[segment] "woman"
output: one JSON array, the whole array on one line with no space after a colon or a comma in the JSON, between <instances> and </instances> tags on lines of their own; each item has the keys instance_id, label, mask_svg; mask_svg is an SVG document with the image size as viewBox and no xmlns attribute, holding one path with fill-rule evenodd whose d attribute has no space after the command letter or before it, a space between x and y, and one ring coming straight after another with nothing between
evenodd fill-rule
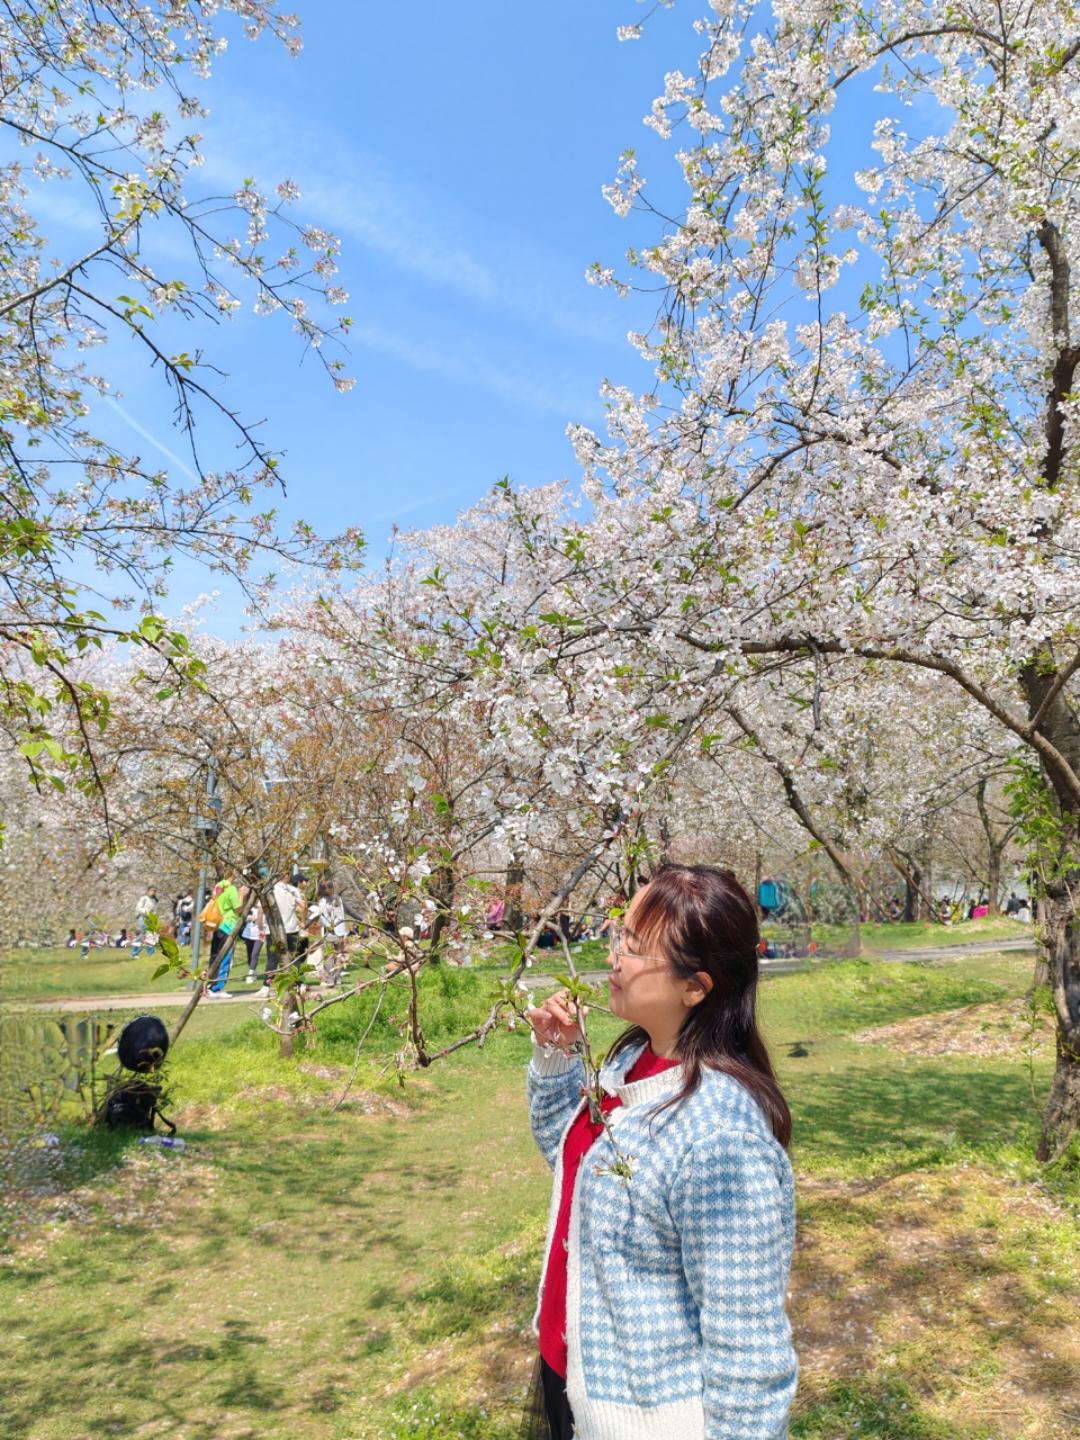
<instances>
[{"instance_id":1,"label":"woman","mask_svg":"<svg viewBox=\"0 0 1080 1440\"><path fill-rule=\"evenodd\" d=\"M535 1044L527 1078L532 1129L555 1177L537 1319L541 1361L525 1436L577 1440L784 1440L798 1370L785 1309L794 1227L792 1172L785 1152L791 1120L755 1021L758 927L754 905L731 873L702 866L666 866L633 898L622 925L611 929L610 1011L631 1025L614 1044L602 1071L604 1125L593 1120L581 1094L585 1068L572 1050L582 1036L564 993L529 1013Z\"/></svg>"},{"instance_id":2,"label":"woman","mask_svg":"<svg viewBox=\"0 0 1080 1440\"><path fill-rule=\"evenodd\" d=\"M247 973L245 979L246 984L257 984L257 967L263 943L266 937L266 929L261 905L257 903L251 908L241 933L247 955Z\"/></svg>"},{"instance_id":3,"label":"woman","mask_svg":"<svg viewBox=\"0 0 1080 1440\"><path fill-rule=\"evenodd\" d=\"M336 894L334 882L326 876L318 881L316 903L309 915L308 946L308 961L319 973L323 983L333 985L337 983L344 965L342 949L344 938L347 934L346 907L342 899Z\"/></svg>"}]
</instances>

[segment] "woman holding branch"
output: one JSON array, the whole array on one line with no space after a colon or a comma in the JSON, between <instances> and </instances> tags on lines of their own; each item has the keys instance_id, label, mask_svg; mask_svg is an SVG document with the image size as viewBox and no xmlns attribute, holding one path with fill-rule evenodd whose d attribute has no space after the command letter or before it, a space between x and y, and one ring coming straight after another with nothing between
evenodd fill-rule
<instances>
[{"instance_id":1,"label":"woman holding branch","mask_svg":"<svg viewBox=\"0 0 1080 1440\"><path fill-rule=\"evenodd\" d=\"M610 936L610 1010L631 1026L616 1040L600 1073L601 1095L587 1095L580 1015L565 991L529 1013L535 1047L527 1076L531 1122L538 1146L556 1172L537 1317L540 1357L525 1436L546 1440L784 1440L798 1371L785 1306L794 1230L793 1181L786 1151L792 1123L756 1023L758 922L755 907L732 874L708 866L664 866L636 896Z\"/></svg>"}]
</instances>

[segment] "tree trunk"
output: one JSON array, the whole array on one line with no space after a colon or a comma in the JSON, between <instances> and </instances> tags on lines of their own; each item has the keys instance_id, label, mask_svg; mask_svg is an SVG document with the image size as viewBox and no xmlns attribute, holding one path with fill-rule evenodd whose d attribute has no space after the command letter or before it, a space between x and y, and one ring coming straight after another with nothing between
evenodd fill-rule
<instances>
[{"instance_id":1,"label":"tree trunk","mask_svg":"<svg viewBox=\"0 0 1080 1440\"><path fill-rule=\"evenodd\" d=\"M1039 1160L1053 1159L1063 1151L1080 1128L1080 919L1073 896L1080 885L1080 874L1073 874L1061 885L1048 886L1045 899L1045 927L1041 938L1046 948L1057 1021L1055 1076L1042 1119L1043 1130L1038 1153Z\"/></svg>"},{"instance_id":2,"label":"tree trunk","mask_svg":"<svg viewBox=\"0 0 1080 1440\"><path fill-rule=\"evenodd\" d=\"M909 866L905 869L904 876L905 893L903 918L905 922L913 922L918 920L920 916L920 890L921 874L914 862L909 862Z\"/></svg>"},{"instance_id":3,"label":"tree trunk","mask_svg":"<svg viewBox=\"0 0 1080 1440\"><path fill-rule=\"evenodd\" d=\"M859 889L854 885L847 885L846 889L851 907L851 917L849 921L849 936L843 951L844 956L848 958L857 958L861 953L861 906Z\"/></svg>"},{"instance_id":4,"label":"tree trunk","mask_svg":"<svg viewBox=\"0 0 1080 1440\"><path fill-rule=\"evenodd\" d=\"M631 851L626 861L627 866L625 886L625 894L628 902L633 898L639 886L638 862L636 852Z\"/></svg>"},{"instance_id":5,"label":"tree trunk","mask_svg":"<svg viewBox=\"0 0 1080 1440\"><path fill-rule=\"evenodd\" d=\"M269 885L261 896L263 911L269 933L267 942L268 954L267 967L273 961L272 969L265 972L276 975L292 964L292 958L289 953L287 937L274 895L273 886ZM290 1017L296 1008L297 994L291 987L282 997L282 1030L279 1041L279 1059L291 1059L294 1054L293 1025Z\"/></svg>"},{"instance_id":6,"label":"tree trunk","mask_svg":"<svg viewBox=\"0 0 1080 1440\"><path fill-rule=\"evenodd\" d=\"M1001 865L1002 851L1000 847L990 845L988 855L987 892L989 916L996 916L1000 914Z\"/></svg>"},{"instance_id":7,"label":"tree trunk","mask_svg":"<svg viewBox=\"0 0 1080 1440\"><path fill-rule=\"evenodd\" d=\"M292 1059L295 1053L294 1022L292 1017L295 1012L296 998L296 992L290 988L283 999L282 1022L279 1045L279 1059Z\"/></svg>"},{"instance_id":8,"label":"tree trunk","mask_svg":"<svg viewBox=\"0 0 1080 1440\"><path fill-rule=\"evenodd\" d=\"M895 850L890 853L890 861L905 883L904 921L924 919L933 922L938 920L937 911L924 883L924 873L928 884L930 877L929 866L904 852Z\"/></svg>"},{"instance_id":9,"label":"tree trunk","mask_svg":"<svg viewBox=\"0 0 1080 1440\"><path fill-rule=\"evenodd\" d=\"M983 777L980 781L976 791L976 800L979 816L986 836L988 857L987 888L988 913L993 916L999 913L1000 880L1001 862L1005 842L998 839L986 802L987 779Z\"/></svg>"},{"instance_id":10,"label":"tree trunk","mask_svg":"<svg viewBox=\"0 0 1080 1440\"><path fill-rule=\"evenodd\" d=\"M1058 824L1057 854L1053 856L1040 883L1041 905L1040 942L1045 951L1057 1022L1055 1075L1043 1116L1038 1159L1049 1160L1061 1154L1080 1129L1080 909L1080 870L1075 859L1080 850L1080 835L1071 795L1061 776L1041 757L1044 778L1057 798ZM1045 699L1047 709L1040 728L1074 775L1080 770L1080 726L1061 694L1049 695L1056 676L1044 666L1033 664L1024 668L1021 676L1030 715L1039 715Z\"/></svg>"},{"instance_id":11,"label":"tree trunk","mask_svg":"<svg viewBox=\"0 0 1080 1440\"><path fill-rule=\"evenodd\" d=\"M456 885L456 872L453 860L445 859L443 863L434 873L429 884L429 892L437 904L431 932L429 955L429 963L437 964L442 960L446 937L451 921Z\"/></svg>"},{"instance_id":12,"label":"tree trunk","mask_svg":"<svg viewBox=\"0 0 1080 1440\"><path fill-rule=\"evenodd\" d=\"M513 856L506 870L506 885L504 927L515 935L524 929L524 917L522 907L522 895L525 878L525 873L523 863L518 856Z\"/></svg>"}]
</instances>

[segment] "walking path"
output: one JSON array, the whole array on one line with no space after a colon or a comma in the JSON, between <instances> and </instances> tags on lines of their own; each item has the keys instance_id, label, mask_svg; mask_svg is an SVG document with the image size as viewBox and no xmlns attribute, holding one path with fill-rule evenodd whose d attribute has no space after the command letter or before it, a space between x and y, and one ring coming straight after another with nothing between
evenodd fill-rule
<instances>
[{"instance_id":1,"label":"walking path","mask_svg":"<svg viewBox=\"0 0 1080 1440\"><path fill-rule=\"evenodd\" d=\"M879 950L864 953L863 958L875 959L893 963L913 963L918 961L959 958L971 955L1034 950L1038 947L1033 936L1021 936L1015 939L999 941L977 941L932 948ZM762 979L794 973L807 967L806 957L763 958L759 964ZM524 978L529 989L544 984L556 983L556 977L544 974L531 974ZM581 972L581 979L594 983L605 978L608 972ZM830 956L818 956L818 963L836 962L845 957Z\"/></svg>"},{"instance_id":2,"label":"walking path","mask_svg":"<svg viewBox=\"0 0 1080 1440\"><path fill-rule=\"evenodd\" d=\"M8 1002L8 1008L42 1009L54 1013L77 1013L84 1014L94 1011L135 1010L149 1011L165 1008L182 1008L192 999L192 991L186 990L178 992L158 992L120 996L90 996ZM240 1001L253 1002L260 998L254 988L250 991L231 991L229 1003ZM205 998L199 1003L215 1007L226 1005L222 1000Z\"/></svg>"},{"instance_id":3,"label":"walking path","mask_svg":"<svg viewBox=\"0 0 1080 1440\"><path fill-rule=\"evenodd\" d=\"M1038 947L1034 935L1027 934L1013 939L994 941L988 940L965 942L930 949L884 949L871 952L874 958L889 961L905 961L917 959L939 959L956 958L983 953L1007 953L1021 951L1033 951Z\"/></svg>"},{"instance_id":4,"label":"walking path","mask_svg":"<svg viewBox=\"0 0 1080 1440\"><path fill-rule=\"evenodd\" d=\"M91 996L26 1002L27 1008L44 1009L54 1013L86 1013L97 1011L166 1009L184 1007L191 998L191 990L120 996ZM908 963L1004 952L1034 951L1037 947L1033 936L1021 936L1014 939L995 941L978 941L924 949L895 949L870 952L868 957L895 963ZM761 961L762 978L798 972L806 967L806 959L797 957L780 957ZM200 1003L215 1007L244 1001L253 1003L260 999L256 989L231 990L229 1002L205 997ZM523 980L529 990L557 982L557 977L542 973L529 973ZM609 973L605 970L582 972L581 978L593 983L601 981Z\"/></svg>"}]
</instances>

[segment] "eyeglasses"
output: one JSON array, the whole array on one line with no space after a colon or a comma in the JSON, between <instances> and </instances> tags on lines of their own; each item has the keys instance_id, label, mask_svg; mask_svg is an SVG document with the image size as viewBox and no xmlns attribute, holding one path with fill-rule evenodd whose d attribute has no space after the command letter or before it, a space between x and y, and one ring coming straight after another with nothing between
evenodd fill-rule
<instances>
[{"instance_id":1,"label":"eyeglasses","mask_svg":"<svg viewBox=\"0 0 1080 1440\"><path fill-rule=\"evenodd\" d=\"M614 961L619 959L624 953L624 947L625 931L623 925L613 924L609 934L609 958ZM642 955L632 951L627 953L627 958L638 961L647 961L657 963L666 963L665 957Z\"/></svg>"}]
</instances>

